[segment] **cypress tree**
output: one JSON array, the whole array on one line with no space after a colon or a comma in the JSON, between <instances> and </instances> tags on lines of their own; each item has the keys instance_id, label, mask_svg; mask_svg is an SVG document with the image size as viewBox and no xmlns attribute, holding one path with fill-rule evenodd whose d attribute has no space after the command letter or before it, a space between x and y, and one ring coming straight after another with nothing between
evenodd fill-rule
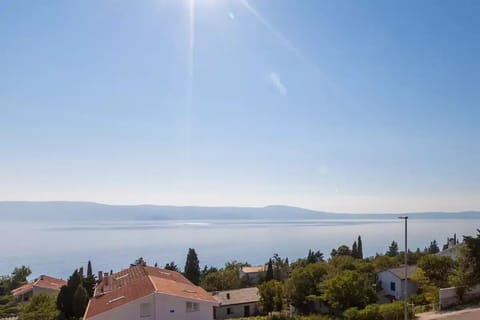
<instances>
[{"instance_id":1,"label":"cypress tree","mask_svg":"<svg viewBox=\"0 0 480 320\"><path fill-rule=\"evenodd\" d=\"M87 276L89 276L93 275L92 267L91 262L89 259L87 266Z\"/></svg>"},{"instance_id":2,"label":"cypress tree","mask_svg":"<svg viewBox=\"0 0 480 320\"><path fill-rule=\"evenodd\" d=\"M271 280L273 280L274 276L273 271L273 266L272 259L269 259L269 260L266 273L265 280L267 282Z\"/></svg>"},{"instance_id":3,"label":"cypress tree","mask_svg":"<svg viewBox=\"0 0 480 320\"><path fill-rule=\"evenodd\" d=\"M358 236L357 247L357 254L359 259L363 259L363 246L361 236Z\"/></svg>"},{"instance_id":4,"label":"cypress tree","mask_svg":"<svg viewBox=\"0 0 480 320\"><path fill-rule=\"evenodd\" d=\"M357 242L355 241L352 246L351 254L353 258L358 258L358 253Z\"/></svg>"},{"instance_id":5,"label":"cypress tree","mask_svg":"<svg viewBox=\"0 0 480 320\"><path fill-rule=\"evenodd\" d=\"M201 275L198 256L193 248L189 248L189 249L184 270L184 274L186 278L196 285L198 285L200 281L200 275Z\"/></svg>"},{"instance_id":6,"label":"cypress tree","mask_svg":"<svg viewBox=\"0 0 480 320\"><path fill-rule=\"evenodd\" d=\"M86 308L88 303L88 294L86 290L83 286L78 286L73 296L73 307L72 309L74 317L80 318L83 317Z\"/></svg>"},{"instance_id":7,"label":"cypress tree","mask_svg":"<svg viewBox=\"0 0 480 320\"><path fill-rule=\"evenodd\" d=\"M57 309L60 310L61 314L67 319L73 316L73 297L74 293L68 285L63 285L65 286L62 286L59 293L57 297Z\"/></svg>"}]
</instances>

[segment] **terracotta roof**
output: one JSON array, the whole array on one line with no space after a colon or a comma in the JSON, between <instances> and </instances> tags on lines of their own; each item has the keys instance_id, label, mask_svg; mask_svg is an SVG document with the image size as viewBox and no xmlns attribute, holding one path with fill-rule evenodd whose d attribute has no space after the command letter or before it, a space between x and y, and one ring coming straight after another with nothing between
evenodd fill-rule
<instances>
[{"instance_id":1,"label":"terracotta roof","mask_svg":"<svg viewBox=\"0 0 480 320\"><path fill-rule=\"evenodd\" d=\"M246 288L233 290L221 291L216 292L212 295L217 299L221 306L249 303L253 303L257 302L261 299L258 294L258 288L254 287Z\"/></svg>"},{"instance_id":2,"label":"terracotta roof","mask_svg":"<svg viewBox=\"0 0 480 320\"><path fill-rule=\"evenodd\" d=\"M262 265L264 266L245 266L241 268L241 271L244 273L256 273L266 271L266 266Z\"/></svg>"},{"instance_id":3,"label":"terracotta roof","mask_svg":"<svg viewBox=\"0 0 480 320\"><path fill-rule=\"evenodd\" d=\"M397 268L393 268L387 269L384 271L388 271L395 275L398 278L402 280L406 279L405 278L405 268L403 267L399 267ZM407 278L410 279L411 279L411 275L416 271L417 267L415 266L407 266Z\"/></svg>"},{"instance_id":4,"label":"terracotta roof","mask_svg":"<svg viewBox=\"0 0 480 320\"><path fill-rule=\"evenodd\" d=\"M94 296L89 302L85 315L85 319L89 319L97 315L151 294L158 293L182 297L187 299L207 301L215 304L218 302L202 288L194 285L191 282L178 272L146 266L134 266L104 278L97 286L95 290Z\"/></svg>"},{"instance_id":5,"label":"terracotta roof","mask_svg":"<svg viewBox=\"0 0 480 320\"><path fill-rule=\"evenodd\" d=\"M49 289L55 291L60 291L61 287L68 283L64 280L44 275L41 275L40 277L31 282L11 291L12 295L16 296L24 294L30 291L34 288L38 288Z\"/></svg>"}]
</instances>

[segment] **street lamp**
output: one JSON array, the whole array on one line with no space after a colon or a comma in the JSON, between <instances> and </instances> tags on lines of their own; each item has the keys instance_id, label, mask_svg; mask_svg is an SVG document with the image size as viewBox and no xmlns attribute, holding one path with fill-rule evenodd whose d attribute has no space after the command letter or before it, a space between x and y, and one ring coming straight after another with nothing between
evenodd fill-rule
<instances>
[{"instance_id":1,"label":"street lamp","mask_svg":"<svg viewBox=\"0 0 480 320\"><path fill-rule=\"evenodd\" d=\"M405 278L404 287L404 319L406 320L408 319L407 300L407 293L408 275L407 254L408 250L407 247L407 224L408 216L400 216L399 219L403 219L404 220L405 228L405 239L404 260L404 274Z\"/></svg>"}]
</instances>

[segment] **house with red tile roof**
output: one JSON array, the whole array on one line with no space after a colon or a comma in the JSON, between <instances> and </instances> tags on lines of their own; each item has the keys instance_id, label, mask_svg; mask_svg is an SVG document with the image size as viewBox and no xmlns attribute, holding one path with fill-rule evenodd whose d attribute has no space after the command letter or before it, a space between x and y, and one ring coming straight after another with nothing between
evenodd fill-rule
<instances>
[{"instance_id":1,"label":"house with red tile roof","mask_svg":"<svg viewBox=\"0 0 480 320\"><path fill-rule=\"evenodd\" d=\"M84 320L130 320L134 319L149 320L178 320L213 320L213 307L218 305L218 301L203 289L193 284L178 272L147 266L134 266L111 275L105 275L98 284L95 289L94 295L90 300L84 316Z\"/></svg>"},{"instance_id":2,"label":"house with red tile roof","mask_svg":"<svg viewBox=\"0 0 480 320\"><path fill-rule=\"evenodd\" d=\"M240 267L239 271L239 275L241 279L246 278L248 277L252 282L256 283L259 279L260 275L265 273L267 269L267 265L260 265L258 266L244 266Z\"/></svg>"},{"instance_id":3,"label":"house with red tile roof","mask_svg":"<svg viewBox=\"0 0 480 320\"><path fill-rule=\"evenodd\" d=\"M33 281L11 291L11 294L16 297L19 301L25 302L29 301L32 296L41 293L58 293L62 287L68 283L64 280L44 275L42 275Z\"/></svg>"}]
</instances>

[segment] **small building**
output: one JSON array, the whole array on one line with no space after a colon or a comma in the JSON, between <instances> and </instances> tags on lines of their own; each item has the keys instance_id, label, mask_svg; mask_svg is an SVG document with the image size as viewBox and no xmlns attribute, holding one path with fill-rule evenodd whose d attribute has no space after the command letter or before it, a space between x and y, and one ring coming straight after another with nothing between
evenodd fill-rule
<instances>
[{"instance_id":1,"label":"small building","mask_svg":"<svg viewBox=\"0 0 480 320\"><path fill-rule=\"evenodd\" d=\"M443 250L435 254L441 256L446 256L450 258L455 261L457 260L460 253L460 251L463 245L463 243L457 244L459 243L452 243L451 240L448 244L448 246L445 246L444 250Z\"/></svg>"},{"instance_id":2,"label":"small building","mask_svg":"<svg viewBox=\"0 0 480 320\"><path fill-rule=\"evenodd\" d=\"M418 287L416 283L410 280L412 275L416 270L416 266L407 266L407 281L405 281L405 267L392 268L384 270L378 273L377 276L378 281L382 288L381 295L383 296L392 297L398 300L404 300L404 290L405 282L407 285L407 297L416 293L418 289Z\"/></svg>"},{"instance_id":3,"label":"small building","mask_svg":"<svg viewBox=\"0 0 480 320\"><path fill-rule=\"evenodd\" d=\"M260 276L265 273L267 269L267 265L262 265L260 266L242 266L239 270L239 275L240 279L248 278L250 280L254 283L258 281Z\"/></svg>"},{"instance_id":4,"label":"small building","mask_svg":"<svg viewBox=\"0 0 480 320\"><path fill-rule=\"evenodd\" d=\"M234 318L247 317L257 315L259 314L258 303L260 299L258 292L258 288L255 287L247 288L223 291L219 291L212 294L219 303L218 307L214 307L214 319L219 320Z\"/></svg>"},{"instance_id":5,"label":"small building","mask_svg":"<svg viewBox=\"0 0 480 320\"><path fill-rule=\"evenodd\" d=\"M63 285L67 285L67 281L44 275L41 275L40 277L24 285L11 291L12 295L22 302L28 302L32 296L41 293L58 293Z\"/></svg>"},{"instance_id":6,"label":"small building","mask_svg":"<svg viewBox=\"0 0 480 320\"><path fill-rule=\"evenodd\" d=\"M202 288L195 285L178 272L147 266L133 266L117 273L104 275L96 287L94 295L89 302L83 320L132 320L136 319L147 320L213 320L213 307L218 305L217 300Z\"/></svg>"}]
</instances>

